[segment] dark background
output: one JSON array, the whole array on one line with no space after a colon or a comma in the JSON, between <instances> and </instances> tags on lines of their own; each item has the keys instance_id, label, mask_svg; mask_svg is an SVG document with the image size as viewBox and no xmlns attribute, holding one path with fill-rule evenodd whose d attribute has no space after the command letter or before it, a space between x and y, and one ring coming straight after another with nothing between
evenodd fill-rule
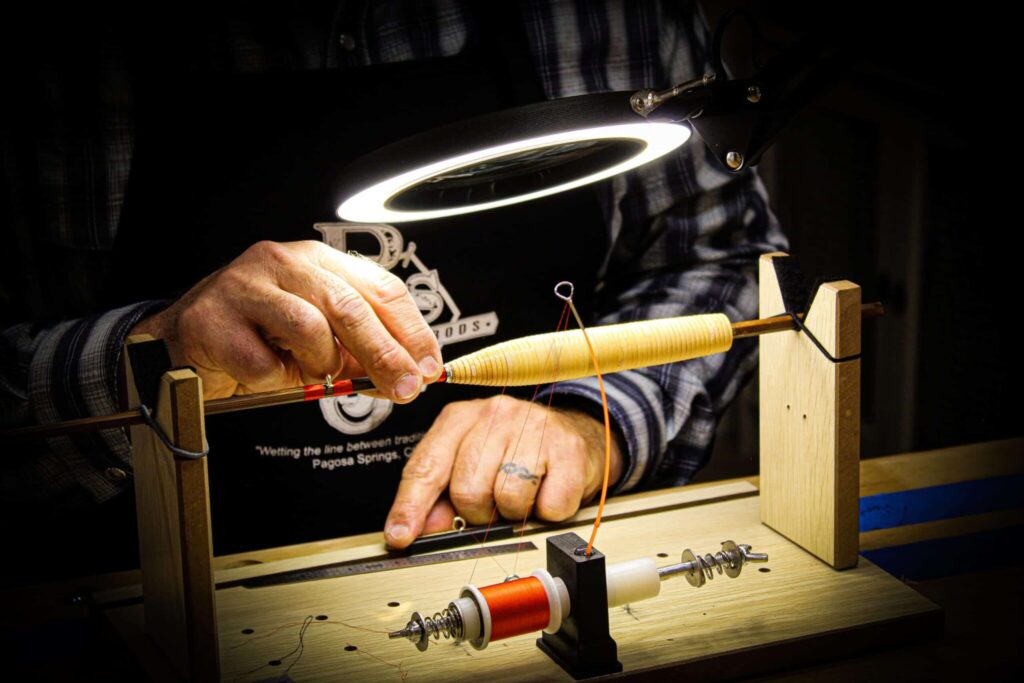
<instances>
[{"instance_id":1,"label":"dark background","mask_svg":"<svg viewBox=\"0 0 1024 683\"><path fill-rule=\"evenodd\" d=\"M707 0L702 3L712 25L734 7L746 8L758 17L767 42L778 47L810 33L850 38L857 62L795 120L759 165L775 210L807 274L845 277L862 285L865 301L882 300L887 316L865 323L862 368L862 456L871 457L1024 435L1020 412L1021 362L1012 339L1020 309L1017 279L1021 222L1019 176L1019 26L997 3L789 3ZM213 2L137 6L126 13L108 3L83 3L73 8L50 3L0 10L0 132L5 151L19 148L19 122L32 115L20 100L19 81L49 67L74 76L102 58L103 37L126 31L155 55L174 64L181 37L203 31L178 31L214 21ZM0 200L0 317L39 314L49 270L103 263L103 253L50 250L43 266L6 237L23 179L12 173L17 160L4 156ZM728 411L720 427L712 462L697 478L704 480L755 473L758 465L757 377ZM960 622L949 638L1002 641L1015 638L1002 624L1021 608L1019 594L985 593L991 574L954 576L950 592L976 606L977 619ZM77 659L65 663L60 646L73 642L77 656L97 667L114 667L109 641L85 634L63 622L39 633L20 623L22 656L38 668L55 659L73 672ZM744 75L749 35L740 23L727 37L727 62L735 74ZM77 314L90 303L80 296L97 288L85 280L69 290L54 315ZM983 558L963 558L973 568L1002 569L1000 547ZM6 525L33 528L34 520L19 517L4 520ZM877 659L864 662L866 676L885 671ZM109 511L111 517L131 514L130 501ZM26 550L10 543L11 557L25 558ZM46 611L32 604L31 618L41 620ZM18 558L7 563L16 574L24 563ZM1007 647L997 654L1009 659L1018 651ZM37 573L19 580L31 582L44 578ZM983 670L994 662L977 660Z\"/></svg>"},{"instance_id":2,"label":"dark background","mask_svg":"<svg viewBox=\"0 0 1024 683\"><path fill-rule=\"evenodd\" d=\"M947 11L894 3L850 3L826 8L789 3L729 2L703 2L711 24L736 7L756 15L767 43L787 43L795 36L824 31L848 40L857 61L791 123L759 165L777 215L804 270L816 276L840 276L862 285L864 301L883 301L886 317L863 324L862 370L862 458L1018 436L1024 433L1020 417L1021 364L1009 341L1021 303L1012 279L1021 225L1015 183L1020 176L1006 114L1014 109L1010 70L1014 23L1002 21L989 4L955 5ZM757 472L757 377L722 420L711 464L697 476L700 481ZM733 70L743 75L750 35L741 20L726 38Z\"/></svg>"},{"instance_id":3,"label":"dark background","mask_svg":"<svg viewBox=\"0 0 1024 683\"><path fill-rule=\"evenodd\" d=\"M758 19L769 52L810 34L849 41L856 62L791 123L760 165L775 210L805 271L812 276L841 276L863 285L865 301L882 300L887 316L864 325L862 404L862 456L869 457L1010 437L1024 433L1018 414L1021 365L1009 341L1019 306L1013 274L1019 228L1016 121L1019 85L1011 71L1016 49L1016 25L991 2L946 8L888 3L780 3L709 0L702 3L712 28L729 10L744 8ZM103 3L71 8L41 3L1 21L3 85L8 96L0 110L0 134L17 150L18 122L31 115L20 107L18 82L42 69L58 69L73 78L103 60L106 38L130 35L132 49L143 49L156 61L175 65L181 41L219 20L218 13L199 3L177 4L162 16L137 7L125 10ZM5 239L0 252L0 303L5 323L13 312L38 315L49 275L69 265L103 265L104 253L53 249L42 263ZM758 466L756 377L724 416L711 465L699 474L700 481L754 473ZM739 21L726 37L726 62L736 76L749 73L749 31ZM0 199L0 229L5 231L18 205L17 161L5 157ZM66 290L55 315L74 314L90 303L76 298L96 289L88 280ZM310 3L310 13L329 16L332 2Z\"/></svg>"}]
</instances>

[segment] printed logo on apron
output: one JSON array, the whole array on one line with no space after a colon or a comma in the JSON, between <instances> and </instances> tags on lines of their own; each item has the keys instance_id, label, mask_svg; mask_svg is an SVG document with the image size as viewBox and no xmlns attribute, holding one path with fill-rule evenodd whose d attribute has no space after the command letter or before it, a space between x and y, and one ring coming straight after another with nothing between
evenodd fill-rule
<instances>
[{"instance_id":1,"label":"printed logo on apron","mask_svg":"<svg viewBox=\"0 0 1024 683\"><path fill-rule=\"evenodd\" d=\"M493 311L464 317L448 290L443 285L437 270L428 268L416 253L416 243L411 241L406 245L401 233L395 226L380 224L318 223L313 226L322 236L323 242L340 251L355 253L371 260L405 280L406 285L424 318L434 332L441 347L465 341L495 335L498 327L498 315ZM330 426L344 434L353 435L366 433L381 425L391 413L394 405L391 401L358 395L319 400L322 416ZM443 322L435 323L447 312L449 317Z\"/></svg>"}]
</instances>

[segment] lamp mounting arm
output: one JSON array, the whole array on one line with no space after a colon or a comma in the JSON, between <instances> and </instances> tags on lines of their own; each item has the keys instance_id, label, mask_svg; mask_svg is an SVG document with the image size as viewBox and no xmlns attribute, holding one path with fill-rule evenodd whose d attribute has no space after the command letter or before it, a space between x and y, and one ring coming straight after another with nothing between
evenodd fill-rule
<instances>
[{"instance_id":1,"label":"lamp mounting arm","mask_svg":"<svg viewBox=\"0 0 1024 683\"><path fill-rule=\"evenodd\" d=\"M699 100L703 93L694 89L710 85L716 78L715 73L709 73L701 77L659 92L652 89L642 89L633 94L630 99L631 108L638 114L646 118L657 108L670 98L676 98L684 93L698 95L694 100ZM698 109L683 118L699 115Z\"/></svg>"},{"instance_id":2,"label":"lamp mounting arm","mask_svg":"<svg viewBox=\"0 0 1024 683\"><path fill-rule=\"evenodd\" d=\"M756 164L784 127L849 59L850 52L816 38L798 44L761 68L751 78L727 79L713 73L663 91L641 90L631 96L630 105L636 113L652 121L687 122L695 129L725 168L734 173Z\"/></svg>"}]
</instances>

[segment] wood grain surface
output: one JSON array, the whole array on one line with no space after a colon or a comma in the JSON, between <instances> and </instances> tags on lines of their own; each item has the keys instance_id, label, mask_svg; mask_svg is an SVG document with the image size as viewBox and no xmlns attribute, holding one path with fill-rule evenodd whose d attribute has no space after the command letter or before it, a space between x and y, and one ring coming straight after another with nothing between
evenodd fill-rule
<instances>
[{"instance_id":1,"label":"wood grain surface","mask_svg":"<svg viewBox=\"0 0 1024 683\"><path fill-rule=\"evenodd\" d=\"M207 464L205 459L185 460L175 458L147 425L136 425L131 428L143 591L146 596L145 631L167 656L168 661L183 675L198 681L218 680L217 616L213 586L212 551ZM192 451L202 451L205 445L201 379L191 369L167 371L161 378L155 413L155 420L176 446ZM137 408L139 401L129 364L127 369L129 406ZM155 343L150 339L132 337L127 343Z\"/></svg>"},{"instance_id":2,"label":"wood grain surface","mask_svg":"<svg viewBox=\"0 0 1024 683\"><path fill-rule=\"evenodd\" d=\"M272 573L302 569L330 563L354 561L367 558L378 558L387 551L381 533L377 532L326 541L270 549L215 558L216 582L233 581ZM714 501L726 500L757 495L757 488L749 482L739 480L646 492L611 499L606 505L604 519L609 521L665 509L674 509ZM137 599L142 595L141 586L131 581L124 584L95 591L92 596L93 603L100 606ZM553 524L531 520L525 528L530 531L546 530L551 531L592 523L597 511L597 504L580 509L568 522Z\"/></svg>"},{"instance_id":3,"label":"wood grain surface","mask_svg":"<svg viewBox=\"0 0 1024 683\"><path fill-rule=\"evenodd\" d=\"M860 427L860 360L832 363L812 342L806 334L794 330L760 337L759 381L760 397L760 476L762 521L838 569L857 564ZM861 293L858 286L845 280L820 285L804 323L833 358L844 358L860 354ZM780 254L762 255L759 264L760 317L769 317L785 310L773 259L790 257Z\"/></svg>"},{"instance_id":4,"label":"wood grain surface","mask_svg":"<svg viewBox=\"0 0 1024 683\"><path fill-rule=\"evenodd\" d=\"M717 550L727 538L770 554L767 573L751 564L737 580L719 576L698 590L681 578L665 582L659 597L611 612L611 627L627 676L699 673L712 679L779 666L779 656L790 666L879 646L919 640L941 627L941 611L926 599L865 560L856 568L839 573L759 522L759 499L753 496L626 517L603 525L596 545L613 562L650 556L660 564L675 563L686 546L701 553ZM524 535L541 549L512 557L446 564L258 589L234 588L217 591L223 680L263 680L287 673L293 680L412 681L478 679L498 681L572 680L525 636L494 643L483 652L445 642L421 654L407 641L388 641L385 632L402 627L413 610L434 613L456 597L463 584L488 585L544 565L544 532ZM139 606L109 610L112 620L130 641L137 625ZM302 658L297 657L300 627L312 616L302 640ZM585 535L587 526L570 529Z\"/></svg>"}]
</instances>

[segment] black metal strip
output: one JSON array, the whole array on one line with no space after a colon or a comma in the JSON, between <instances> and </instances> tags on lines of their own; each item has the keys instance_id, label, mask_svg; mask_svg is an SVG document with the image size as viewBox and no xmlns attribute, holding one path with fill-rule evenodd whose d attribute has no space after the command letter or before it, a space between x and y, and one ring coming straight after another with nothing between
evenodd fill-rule
<instances>
[{"instance_id":1,"label":"black metal strip","mask_svg":"<svg viewBox=\"0 0 1024 683\"><path fill-rule=\"evenodd\" d=\"M437 564L502 555L538 549L533 542L521 542L496 546L448 551L437 553L399 557L385 557L377 559L352 561L325 565L311 568L295 570L224 582L217 582L217 590L236 587L255 588L322 579L335 578L421 566Z\"/></svg>"}]
</instances>

